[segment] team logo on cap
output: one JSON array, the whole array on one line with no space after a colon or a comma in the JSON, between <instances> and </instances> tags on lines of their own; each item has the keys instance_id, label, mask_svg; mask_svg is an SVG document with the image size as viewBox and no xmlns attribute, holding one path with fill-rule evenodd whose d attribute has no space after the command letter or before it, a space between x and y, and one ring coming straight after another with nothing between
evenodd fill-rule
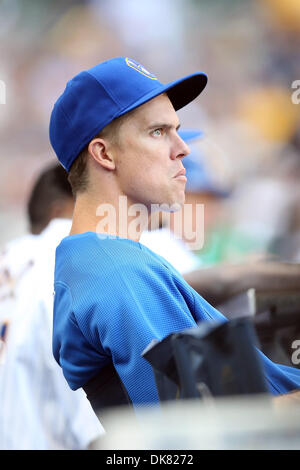
<instances>
[{"instance_id":1,"label":"team logo on cap","mask_svg":"<svg viewBox=\"0 0 300 470\"><path fill-rule=\"evenodd\" d=\"M128 66L134 69L138 72L152 79L157 80L157 78L156 76L152 74L140 64L134 60L127 58L125 59Z\"/></svg>"}]
</instances>

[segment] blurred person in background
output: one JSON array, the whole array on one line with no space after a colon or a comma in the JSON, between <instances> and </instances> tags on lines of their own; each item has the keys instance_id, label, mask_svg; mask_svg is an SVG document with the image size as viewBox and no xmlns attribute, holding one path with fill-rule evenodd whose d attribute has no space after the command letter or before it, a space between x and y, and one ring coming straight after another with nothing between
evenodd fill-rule
<instances>
[{"instance_id":1,"label":"blurred person in background","mask_svg":"<svg viewBox=\"0 0 300 470\"><path fill-rule=\"evenodd\" d=\"M299 203L299 194L297 190L299 183L299 153L293 144L295 140L300 124L300 108L292 102L290 90L274 81L274 69L264 71L268 79L267 84L254 87L241 97L238 104L237 117L251 131L255 143L263 142L265 147L260 159L248 174L246 179L236 189L232 205L232 220L235 246L231 244L225 254L231 257L238 253L235 247L239 246L239 240L246 240L245 254L256 252L278 255L284 254L278 247L278 240L287 240L292 227L296 205ZM250 146L254 155L255 148Z\"/></svg>"},{"instance_id":2,"label":"blurred person in background","mask_svg":"<svg viewBox=\"0 0 300 470\"><path fill-rule=\"evenodd\" d=\"M27 213L28 232L21 236L7 243L0 251L0 297L2 308L0 310L5 312L6 308L5 302L12 300L16 297L16 290L18 283L27 272L34 266L37 253L37 244L40 238L36 236L41 233L53 219L71 219L74 205L73 197L70 188L70 186L62 169L58 166L53 165L41 172L33 186L26 209ZM6 310L11 311L11 307Z\"/></svg>"},{"instance_id":3,"label":"blurred person in background","mask_svg":"<svg viewBox=\"0 0 300 470\"><path fill-rule=\"evenodd\" d=\"M277 231L277 236L271 241L269 249L270 251L286 261L295 263L300 261L300 189L299 185L300 177L300 122L299 127L296 133L292 137L279 155L279 159L272 173L275 179L280 182L286 193L285 197L289 202L283 215L282 220L282 229Z\"/></svg>"},{"instance_id":4,"label":"blurred person in background","mask_svg":"<svg viewBox=\"0 0 300 470\"><path fill-rule=\"evenodd\" d=\"M204 232L203 246L197 250L192 250L194 239L184 238L185 232L176 233L176 224L174 220L174 214L163 213L159 221L161 227L143 232L140 241L150 249L166 259L183 275L185 279L195 290L216 307L230 298L251 288L260 290L300 289L300 266L296 264L290 264L272 256L266 251L262 252L258 250L258 244L243 242L234 232L234 226L230 235L230 225L232 221L231 200L234 188L230 186L228 181L219 182L213 177L212 172L196 144L206 138L201 130L181 129L178 133L190 146L191 152L183 161L187 176L185 204L190 204L191 210L185 213L181 211L181 216L185 221L177 225L190 227L189 233L194 233L198 230ZM197 221L196 210L196 204L203 205L204 217ZM229 254L235 246L235 255L230 258ZM254 215L251 223L256 224ZM235 245L236 238L240 244ZM241 198L240 205L245 201ZM227 225L227 230L221 229Z\"/></svg>"},{"instance_id":5,"label":"blurred person in background","mask_svg":"<svg viewBox=\"0 0 300 470\"><path fill-rule=\"evenodd\" d=\"M48 167L40 174L32 189L27 208L30 233L9 243L2 253L1 263L0 306L1 345L0 384L0 449L11 449L44 450L51 449L86 449L103 431L90 406L82 390L73 393L68 387L60 369L53 358L51 338L52 332L53 288L55 250L61 239L69 234L74 203L72 192L64 169L59 164Z\"/></svg>"},{"instance_id":6,"label":"blurred person in background","mask_svg":"<svg viewBox=\"0 0 300 470\"><path fill-rule=\"evenodd\" d=\"M212 264L218 264L221 260L220 250L218 244L222 243L226 243L223 231L221 229L221 224L228 221L228 212L226 204L226 199L230 196L232 189L229 182L224 178L221 180L217 178L213 168L209 167L205 153L196 144L206 140L206 136L203 132L202 134L194 138L192 142L189 141L191 152L183 162L186 172L187 181L185 192L185 205L183 210L179 213L172 213L170 219L170 227L175 236L182 237L186 246L193 255L196 261L197 267L205 267ZM201 243L195 243L200 232L202 232L202 238ZM178 231L178 227L184 227L184 231ZM198 210L201 206L203 209L203 214ZM183 139L185 130L183 130Z\"/></svg>"}]
</instances>

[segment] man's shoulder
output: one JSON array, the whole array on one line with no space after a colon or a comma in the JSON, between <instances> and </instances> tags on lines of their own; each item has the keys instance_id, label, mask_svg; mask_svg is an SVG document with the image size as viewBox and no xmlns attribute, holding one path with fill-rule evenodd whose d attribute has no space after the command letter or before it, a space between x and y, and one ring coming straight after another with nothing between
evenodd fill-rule
<instances>
[{"instance_id":1,"label":"man's shoulder","mask_svg":"<svg viewBox=\"0 0 300 470\"><path fill-rule=\"evenodd\" d=\"M144 256L140 244L127 239L123 239L115 236L106 236L92 232L88 232L80 234L72 235L64 238L58 246L56 252L56 279L59 273L71 272L73 277L76 273L81 275L85 274L89 277L98 276L107 276L114 271L121 271L125 265L127 270L143 263L142 259Z\"/></svg>"},{"instance_id":2,"label":"man's shoulder","mask_svg":"<svg viewBox=\"0 0 300 470\"><path fill-rule=\"evenodd\" d=\"M83 258L89 258L89 262L98 255L104 261L106 257L113 257L121 252L124 257L133 248L130 244L130 240L119 238L121 237L98 234L94 232L79 233L81 234L70 235L62 239L57 248L56 254L57 258L61 257L70 256L75 259L79 259L83 262ZM125 244L121 242L125 240Z\"/></svg>"},{"instance_id":3,"label":"man's shoulder","mask_svg":"<svg viewBox=\"0 0 300 470\"><path fill-rule=\"evenodd\" d=\"M91 262L96 259L98 263L108 261L113 262L115 259L119 264L125 261L131 264L137 263L138 259L143 259L155 255L138 242L132 241L132 240L113 235L99 234L92 232L87 232L79 234L64 237L58 246L56 252L56 259L70 257L74 260L78 258L81 262L87 259Z\"/></svg>"},{"instance_id":4,"label":"man's shoulder","mask_svg":"<svg viewBox=\"0 0 300 470\"><path fill-rule=\"evenodd\" d=\"M93 232L87 232L81 234L68 236L62 240L56 251L56 263L55 276L56 282L60 280L67 284L77 282L81 285L86 281L96 278L98 281L110 279L119 279L124 276L128 281L135 279L146 278L155 274L155 278L159 278L169 276L180 276L168 262L138 242L115 236L100 235Z\"/></svg>"}]
</instances>

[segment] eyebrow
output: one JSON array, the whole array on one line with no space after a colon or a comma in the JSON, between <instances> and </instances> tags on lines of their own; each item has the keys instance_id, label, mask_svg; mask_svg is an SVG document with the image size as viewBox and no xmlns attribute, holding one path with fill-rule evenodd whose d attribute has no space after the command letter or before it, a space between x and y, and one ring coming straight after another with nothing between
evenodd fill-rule
<instances>
[{"instance_id":1,"label":"eyebrow","mask_svg":"<svg viewBox=\"0 0 300 470\"><path fill-rule=\"evenodd\" d=\"M147 129L148 130L155 129L159 128L170 129L174 128L174 126L170 124L167 124L162 122L158 122L150 125ZM179 123L177 127L176 126L176 131L178 131L181 125Z\"/></svg>"}]
</instances>

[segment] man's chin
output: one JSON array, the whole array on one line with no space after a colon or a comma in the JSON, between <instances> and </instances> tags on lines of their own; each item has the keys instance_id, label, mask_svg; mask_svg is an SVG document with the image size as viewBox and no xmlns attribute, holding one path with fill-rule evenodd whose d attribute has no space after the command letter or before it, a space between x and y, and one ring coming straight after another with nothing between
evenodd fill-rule
<instances>
[{"instance_id":1,"label":"man's chin","mask_svg":"<svg viewBox=\"0 0 300 470\"><path fill-rule=\"evenodd\" d=\"M156 204L152 205L152 210L151 212L161 211L162 212L171 212L169 213L177 212L181 210L184 204L184 202L174 202L170 203L164 203Z\"/></svg>"},{"instance_id":2,"label":"man's chin","mask_svg":"<svg viewBox=\"0 0 300 470\"><path fill-rule=\"evenodd\" d=\"M185 194L184 190L181 194L177 194L176 197L169 197L162 201L154 203L152 201L151 205L150 209L151 213L158 212L169 212L171 213L180 211L183 207L185 202Z\"/></svg>"}]
</instances>

